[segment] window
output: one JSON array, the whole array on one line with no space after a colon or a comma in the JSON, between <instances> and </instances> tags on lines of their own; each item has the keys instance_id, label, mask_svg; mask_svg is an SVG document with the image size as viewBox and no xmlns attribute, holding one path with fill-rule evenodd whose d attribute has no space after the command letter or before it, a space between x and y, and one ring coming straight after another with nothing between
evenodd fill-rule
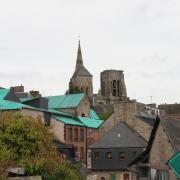
<instances>
[{"instance_id":1,"label":"window","mask_svg":"<svg viewBox=\"0 0 180 180\"><path fill-rule=\"evenodd\" d=\"M110 174L110 180L116 180L116 175L114 174Z\"/></svg>"},{"instance_id":2,"label":"window","mask_svg":"<svg viewBox=\"0 0 180 180\"><path fill-rule=\"evenodd\" d=\"M80 129L80 141L84 141L84 129Z\"/></svg>"},{"instance_id":3,"label":"window","mask_svg":"<svg viewBox=\"0 0 180 180\"><path fill-rule=\"evenodd\" d=\"M119 160L124 160L125 158L125 153L123 152L119 152Z\"/></svg>"},{"instance_id":4,"label":"window","mask_svg":"<svg viewBox=\"0 0 180 180\"><path fill-rule=\"evenodd\" d=\"M112 96L116 96L116 80L113 80L112 85Z\"/></svg>"},{"instance_id":5,"label":"window","mask_svg":"<svg viewBox=\"0 0 180 180\"><path fill-rule=\"evenodd\" d=\"M101 180L106 180L106 178L105 177L101 177Z\"/></svg>"},{"instance_id":6,"label":"window","mask_svg":"<svg viewBox=\"0 0 180 180\"><path fill-rule=\"evenodd\" d=\"M72 136L73 138L72 132L72 128L69 128L68 131L68 140L71 141L72 141Z\"/></svg>"},{"instance_id":7,"label":"window","mask_svg":"<svg viewBox=\"0 0 180 180\"><path fill-rule=\"evenodd\" d=\"M98 159L99 157L99 152L95 152L95 159Z\"/></svg>"},{"instance_id":8,"label":"window","mask_svg":"<svg viewBox=\"0 0 180 180\"><path fill-rule=\"evenodd\" d=\"M81 159L84 159L84 149L85 148L81 147L81 151L80 155Z\"/></svg>"},{"instance_id":9,"label":"window","mask_svg":"<svg viewBox=\"0 0 180 180\"><path fill-rule=\"evenodd\" d=\"M120 87L119 80L117 80L117 96L120 96Z\"/></svg>"},{"instance_id":10,"label":"window","mask_svg":"<svg viewBox=\"0 0 180 180\"><path fill-rule=\"evenodd\" d=\"M169 172L165 171L158 170L158 180L168 180L169 179L168 177L168 173Z\"/></svg>"},{"instance_id":11,"label":"window","mask_svg":"<svg viewBox=\"0 0 180 180\"><path fill-rule=\"evenodd\" d=\"M107 152L106 154L106 158L109 160L113 159L112 158L112 153L111 152Z\"/></svg>"},{"instance_id":12,"label":"window","mask_svg":"<svg viewBox=\"0 0 180 180\"><path fill-rule=\"evenodd\" d=\"M74 130L74 141L78 141L78 129L76 127Z\"/></svg>"}]
</instances>

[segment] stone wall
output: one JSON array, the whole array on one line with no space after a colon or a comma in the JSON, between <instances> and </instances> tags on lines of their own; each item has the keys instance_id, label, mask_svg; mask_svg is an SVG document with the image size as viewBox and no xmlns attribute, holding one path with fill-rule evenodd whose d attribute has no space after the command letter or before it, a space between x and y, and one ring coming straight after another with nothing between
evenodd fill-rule
<instances>
[{"instance_id":1,"label":"stone wall","mask_svg":"<svg viewBox=\"0 0 180 180\"><path fill-rule=\"evenodd\" d=\"M56 138L62 142L65 142L64 135L64 125L65 127L64 123L61 122L53 118L51 118L50 122L51 120L51 126L50 130L54 135Z\"/></svg>"},{"instance_id":2,"label":"stone wall","mask_svg":"<svg viewBox=\"0 0 180 180\"><path fill-rule=\"evenodd\" d=\"M169 170L169 165L168 167L167 162L175 153L170 142L166 133L161 123L160 124L156 133L156 134L152 147L150 154L149 162L152 169L153 168L161 170L165 170L169 171L169 175L169 179L172 180L177 180L177 179L173 172Z\"/></svg>"},{"instance_id":3,"label":"stone wall","mask_svg":"<svg viewBox=\"0 0 180 180\"><path fill-rule=\"evenodd\" d=\"M77 87L88 95L88 97L92 98L93 96L93 90L92 77L88 76L76 76L78 77L73 77L70 82L70 83L73 88Z\"/></svg>"},{"instance_id":4,"label":"stone wall","mask_svg":"<svg viewBox=\"0 0 180 180\"><path fill-rule=\"evenodd\" d=\"M80 103L77 108L77 114L78 116L82 116L83 113L86 117L89 117L90 107L90 103L87 97L85 96Z\"/></svg>"},{"instance_id":5,"label":"stone wall","mask_svg":"<svg viewBox=\"0 0 180 180\"><path fill-rule=\"evenodd\" d=\"M121 102L114 104L114 113L108 118L100 128L100 134L102 135L113 127L117 124L122 121L132 128L137 132L145 139L148 141L152 130L152 126L151 126L135 116L138 111L142 109L143 105L143 104L138 103L135 101L128 101L126 102Z\"/></svg>"},{"instance_id":6,"label":"stone wall","mask_svg":"<svg viewBox=\"0 0 180 180\"><path fill-rule=\"evenodd\" d=\"M24 115L30 116L36 119L36 118L40 118L42 121L43 123L44 121L44 113L42 111L38 111L36 110L23 108L21 111Z\"/></svg>"}]
</instances>

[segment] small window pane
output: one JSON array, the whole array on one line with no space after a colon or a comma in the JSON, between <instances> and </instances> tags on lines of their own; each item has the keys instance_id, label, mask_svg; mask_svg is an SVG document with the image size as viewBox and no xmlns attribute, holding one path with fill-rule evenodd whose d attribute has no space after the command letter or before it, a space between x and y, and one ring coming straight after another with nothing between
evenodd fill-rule
<instances>
[{"instance_id":1,"label":"small window pane","mask_svg":"<svg viewBox=\"0 0 180 180\"><path fill-rule=\"evenodd\" d=\"M119 160L124 160L125 158L125 153L123 152L119 152Z\"/></svg>"},{"instance_id":2,"label":"small window pane","mask_svg":"<svg viewBox=\"0 0 180 180\"><path fill-rule=\"evenodd\" d=\"M111 152L107 152L106 154L106 158L109 160L113 159L112 158L112 153Z\"/></svg>"},{"instance_id":3,"label":"small window pane","mask_svg":"<svg viewBox=\"0 0 180 180\"><path fill-rule=\"evenodd\" d=\"M95 159L98 159L99 157L99 152L95 152Z\"/></svg>"}]
</instances>

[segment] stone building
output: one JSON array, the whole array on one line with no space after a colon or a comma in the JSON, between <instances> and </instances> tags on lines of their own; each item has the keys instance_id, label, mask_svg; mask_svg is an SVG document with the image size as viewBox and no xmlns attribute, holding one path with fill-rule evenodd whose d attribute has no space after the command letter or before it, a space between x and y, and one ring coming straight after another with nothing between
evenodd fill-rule
<instances>
[{"instance_id":1,"label":"stone building","mask_svg":"<svg viewBox=\"0 0 180 180\"><path fill-rule=\"evenodd\" d=\"M93 76L92 75L85 67L83 63L83 61L80 42L79 40L78 50L77 54L76 65L74 73L71 79L70 78L69 87L69 93L75 93L82 92L86 93L86 94L92 101L93 93L93 85L92 80Z\"/></svg>"},{"instance_id":2,"label":"stone building","mask_svg":"<svg viewBox=\"0 0 180 180\"><path fill-rule=\"evenodd\" d=\"M95 104L112 104L118 101L122 101L127 100L127 95L126 88L124 80L124 75L123 71L119 70L106 70L102 72L101 71L101 75L100 80L101 86L99 94L95 96L94 100L95 102Z\"/></svg>"},{"instance_id":3,"label":"stone building","mask_svg":"<svg viewBox=\"0 0 180 180\"><path fill-rule=\"evenodd\" d=\"M147 144L147 141L125 123L123 122L119 122L116 126L111 129L105 134L94 144L89 147L88 152L88 168L90 172L88 176L90 180L92 176L96 177L96 180L132 180L137 179L136 169L132 166L130 164L144 151Z\"/></svg>"},{"instance_id":4,"label":"stone building","mask_svg":"<svg viewBox=\"0 0 180 180\"><path fill-rule=\"evenodd\" d=\"M139 103L134 100L127 100L129 101L124 101L115 103L114 106L114 111L112 115L104 122L100 128L100 134L102 135L104 134L119 123L120 122L124 122L133 129L137 132L145 139L148 141L153 127L154 121L155 123L156 116L148 113L147 112L145 108L147 105L140 103Z\"/></svg>"}]
</instances>

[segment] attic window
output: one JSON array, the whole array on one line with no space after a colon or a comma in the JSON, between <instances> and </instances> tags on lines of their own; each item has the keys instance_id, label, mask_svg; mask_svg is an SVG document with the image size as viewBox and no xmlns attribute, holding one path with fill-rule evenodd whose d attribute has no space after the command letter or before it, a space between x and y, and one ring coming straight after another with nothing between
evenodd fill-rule
<instances>
[{"instance_id":1,"label":"attic window","mask_svg":"<svg viewBox=\"0 0 180 180\"><path fill-rule=\"evenodd\" d=\"M124 160L125 158L125 153L123 152L119 152L119 160Z\"/></svg>"},{"instance_id":2,"label":"attic window","mask_svg":"<svg viewBox=\"0 0 180 180\"><path fill-rule=\"evenodd\" d=\"M109 160L113 159L112 158L112 153L111 152L107 152L106 154L106 158Z\"/></svg>"},{"instance_id":3,"label":"attic window","mask_svg":"<svg viewBox=\"0 0 180 180\"><path fill-rule=\"evenodd\" d=\"M95 152L95 159L98 159L99 157L99 152Z\"/></svg>"}]
</instances>

